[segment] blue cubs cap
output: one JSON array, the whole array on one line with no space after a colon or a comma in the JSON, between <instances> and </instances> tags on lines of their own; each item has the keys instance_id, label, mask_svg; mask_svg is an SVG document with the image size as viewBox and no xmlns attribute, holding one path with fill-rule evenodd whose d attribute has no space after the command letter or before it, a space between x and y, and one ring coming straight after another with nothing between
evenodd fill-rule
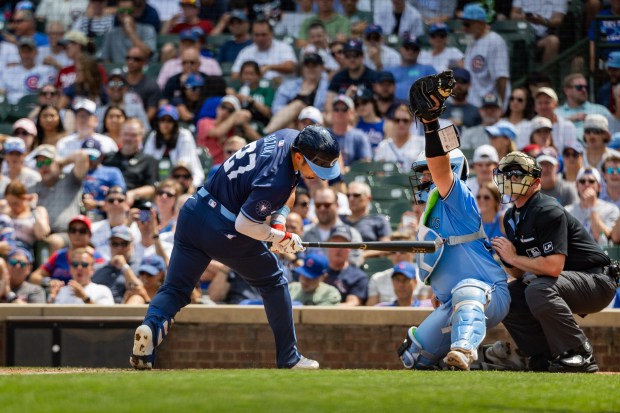
<instances>
[{"instance_id":1,"label":"blue cubs cap","mask_svg":"<svg viewBox=\"0 0 620 413\"><path fill-rule=\"evenodd\" d=\"M177 121L179 120L179 116L177 108L175 106L168 104L166 104L160 108L157 114L158 119L160 119L164 116L170 116L173 120Z\"/></svg>"},{"instance_id":2,"label":"blue cubs cap","mask_svg":"<svg viewBox=\"0 0 620 413\"><path fill-rule=\"evenodd\" d=\"M407 32L406 31L403 35L402 44L403 47L407 47L412 46L417 47L415 48L420 49L420 45L418 40L416 36Z\"/></svg>"},{"instance_id":3,"label":"blue cubs cap","mask_svg":"<svg viewBox=\"0 0 620 413\"><path fill-rule=\"evenodd\" d=\"M479 4L475 3L473 4L467 4L464 8L463 13L460 19L467 20L487 22L487 14L484 8Z\"/></svg>"},{"instance_id":4,"label":"blue cubs cap","mask_svg":"<svg viewBox=\"0 0 620 413\"><path fill-rule=\"evenodd\" d=\"M459 81L460 79L461 83L469 84L471 81L471 77L470 72L466 69L458 67L453 69L453 76L455 80Z\"/></svg>"},{"instance_id":5,"label":"blue cubs cap","mask_svg":"<svg viewBox=\"0 0 620 413\"><path fill-rule=\"evenodd\" d=\"M98 158L101 156L102 152L102 146L100 142L95 139L91 137L92 138L88 138L83 142L82 147L91 157Z\"/></svg>"},{"instance_id":6,"label":"blue cubs cap","mask_svg":"<svg viewBox=\"0 0 620 413\"><path fill-rule=\"evenodd\" d=\"M241 21L248 21L248 17L244 11L239 9L234 9L236 10L231 11L229 21L233 19L237 19Z\"/></svg>"},{"instance_id":7,"label":"blue cubs cap","mask_svg":"<svg viewBox=\"0 0 620 413\"><path fill-rule=\"evenodd\" d=\"M25 142L22 138L14 137L9 137L3 144L5 154L6 153L17 152L22 154L26 153L26 146Z\"/></svg>"},{"instance_id":8,"label":"blue cubs cap","mask_svg":"<svg viewBox=\"0 0 620 413\"><path fill-rule=\"evenodd\" d=\"M433 34L439 32L443 32L447 33L450 31L448 27L445 23L441 22L436 22L438 23L433 23L429 28L428 32L429 34Z\"/></svg>"},{"instance_id":9,"label":"blue cubs cap","mask_svg":"<svg viewBox=\"0 0 620 413\"><path fill-rule=\"evenodd\" d=\"M344 53L350 52L352 51L356 52L363 53L363 48L362 44L359 40L353 39L351 39L346 42L344 46Z\"/></svg>"},{"instance_id":10,"label":"blue cubs cap","mask_svg":"<svg viewBox=\"0 0 620 413\"><path fill-rule=\"evenodd\" d=\"M498 96L494 94L490 93L491 94L486 94L482 99L482 107L492 106L501 107L500 101Z\"/></svg>"},{"instance_id":11,"label":"blue cubs cap","mask_svg":"<svg viewBox=\"0 0 620 413\"><path fill-rule=\"evenodd\" d=\"M381 71L376 74L376 81L377 83L384 82L388 82L395 83L395 78L393 74L391 72L387 71Z\"/></svg>"},{"instance_id":12,"label":"blue cubs cap","mask_svg":"<svg viewBox=\"0 0 620 413\"><path fill-rule=\"evenodd\" d=\"M129 228L125 225L120 225L112 228L110 238L119 238L126 241L130 242L133 241L133 238Z\"/></svg>"},{"instance_id":13,"label":"blue cubs cap","mask_svg":"<svg viewBox=\"0 0 620 413\"><path fill-rule=\"evenodd\" d=\"M201 75L200 75L196 73L191 73L186 79L184 85L187 87L197 87L204 86L205 82Z\"/></svg>"},{"instance_id":14,"label":"blue cubs cap","mask_svg":"<svg viewBox=\"0 0 620 413\"><path fill-rule=\"evenodd\" d=\"M409 279L416 279L416 273L417 275L416 267L411 263L407 261L402 261L393 266L393 271L392 278L398 274L402 274Z\"/></svg>"},{"instance_id":15,"label":"blue cubs cap","mask_svg":"<svg viewBox=\"0 0 620 413\"><path fill-rule=\"evenodd\" d=\"M607 67L610 68L616 68L616 69L620 68L620 51L615 51L610 53L609 53L607 61Z\"/></svg>"},{"instance_id":16,"label":"blue cubs cap","mask_svg":"<svg viewBox=\"0 0 620 413\"><path fill-rule=\"evenodd\" d=\"M145 272L150 275L154 276L161 272L163 272L166 270L166 266L164 260L161 256L157 255L150 255L143 258L139 267L138 272Z\"/></svg>"},{"instance_id":17,"label":"blue cubs cap","mask_svg":"<svg viewBox=\"0 0 620 413\"><path fill-rule=\"evenodd\" d=\"M295 271L299 274L311 279L315 279L321 276L326 273L328 267L328 263L327 259L324 255L320 254L308 254L304 262L303 266L296 268Z\"/></svg>"},{"instance_id":18,"label":"blue cubs cap","mask_svg":"<svg viewBox=\"0 0 620 413\"><path fill-rule=\"evenodd\" d=\"M10 259L14 256L18 254L21 254L25 256L27 261L31 264L34 262L33 256L31 252L21 247L17 247L10 251L7 258Z\"/></svg>"},{"instance_id":19,"label":"blue cubs cap","mask_svg":"<svg viewBox=\"0 0 620 413\"><path fill-rule=\"evenodd\" d=\"M179 34L179 38L181 41L186 40L190 40L195 42L199 40L198 33L195 32L190 29L188 29L183 31Z\"/></svg>"},{"instance_id":20,"label":"blue cubs cap","mask_svg":"<svg viewBox=\"0 0 620 413\"><path fill-rule=\"evenodd\" d=\"M353 237L352 231L348 225L340 224L342 225L336 225L331 231L328 239L331 239L335 237L339 237L343 238L349 242L351 242Z\"/></svg>"},{"instance_id":21,"label":"blue cubs cap","mask_svg":"<svg viewBox=\"0 0 620 413\"><path fill-rule=\"evenodd\" d=\"M486 132L489 136L494 137L505 136L512 140L515 140L517 135L516 130L513 125L509 122L505 121L500 121L495 124L491 126L485 127Z\"/></svg>"},{"instance_id":22,"label":"blue cubs cap","mask_svg":"<svg viewBox=\"0 0 620 413\"><path fill-rule=\"evenodd\" d=\"M365 37L369 36L371 34L376 33L380 35L381 36L383 35L383 31L381 26L379 25L374 24L370 25L365 29L364 34Z\"/></svg>"},{"instance_id":23,"label":"blue cubs cap","mask_svg":"<svg viewBox=\"0 0 620 413\"><path fill-rule=\"evenodd\" d=\"M293 144L293 148L299 151L315 174L322 180L329 180L337 178L340 174L340 167L338 160L340 153L340 149L338 143L328 130L321 126L315 125L309 125L302 130L296 138Z\"/></svg>"}]
</instances>

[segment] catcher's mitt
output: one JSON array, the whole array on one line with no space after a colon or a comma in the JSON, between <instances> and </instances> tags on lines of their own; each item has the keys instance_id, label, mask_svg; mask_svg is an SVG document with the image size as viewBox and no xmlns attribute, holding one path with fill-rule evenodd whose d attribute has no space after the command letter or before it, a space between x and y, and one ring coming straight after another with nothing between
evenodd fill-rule
<instances>
[{"instance_id":1,"label":"catcher's mitt","mask_svg":"<svg viewBox=\"0 0 620 413\"><path fill-rule=\"evenodd\" d=\"M409 95L410 109L413 115L424 121L431 121L436 119L446 110L445 101L452 93L455 83L452 70L448 70L438 74L426 76L419 79L410 87Z\"/></svg>"}]
</instances>

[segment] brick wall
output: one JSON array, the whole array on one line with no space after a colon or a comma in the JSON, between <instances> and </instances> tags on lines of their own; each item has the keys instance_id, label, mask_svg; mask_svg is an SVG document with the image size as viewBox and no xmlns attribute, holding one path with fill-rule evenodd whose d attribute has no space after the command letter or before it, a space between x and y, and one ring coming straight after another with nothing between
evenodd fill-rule
<instances>
[{"instance_id":1,"label":"brick wall","mask_svg":"<svg viewBox=\"0 0 620 413\"><path fill-rule=\"evenodd\" d=\"M322 368L339 369L398 369L402 368L395 351L402 341L408 326L418 324L427 316L428 310L375 308L337 309L326 307L296 308L294 312L299 348L303 354L320 362ZM184 368L275 368L274 340L262 308L237 306L218 307L190 306L180 312L167 339L159 348L157 367L163 369ZM593 345L601 371L620 371L620 310L607 310L601 313L578 319ZM146 306L120 307L97 307L27 306L28 317L48 317L73 316L91 320L99 318L126 316L133 317L144 315ZM24 306L0 305L0 364L5 365L5 335L4 323L7 318L19 316ZM509 339L508 334L501 325L488 331L485 343ZM129 349L128 343L121 351Z\"/></svg>"}]
</instances>

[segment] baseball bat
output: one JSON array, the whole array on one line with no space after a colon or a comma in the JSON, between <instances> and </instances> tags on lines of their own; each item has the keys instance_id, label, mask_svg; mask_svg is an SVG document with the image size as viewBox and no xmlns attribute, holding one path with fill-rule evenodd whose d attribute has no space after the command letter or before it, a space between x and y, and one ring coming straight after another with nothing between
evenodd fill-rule
<instances>
[{"instance_id":1,"label":"baseball bat","mask_svg":"<svg viewBox=\"0 0 620 413\"><path fill-rule=\"evenodd\" d=\"M309 248L344 248L364 250L373 250L393 252L431 253L435 252L439 246L439 242L427 241L389 241L385 242L379 241L375 241L371 242L302 242L302 246Z\"/></svg>"}]
</instances>

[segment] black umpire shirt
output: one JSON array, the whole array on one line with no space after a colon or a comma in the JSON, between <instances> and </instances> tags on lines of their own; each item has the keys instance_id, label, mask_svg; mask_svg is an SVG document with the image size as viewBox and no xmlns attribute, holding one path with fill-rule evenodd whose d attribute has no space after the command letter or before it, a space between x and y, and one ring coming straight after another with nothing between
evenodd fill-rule
<instances>
[{"instance_id":1,"label":"black umpire shirt","mask_svg":"<svg viewBox=\"0 0 620 413\"><path fill-rule=\"evenodd\" d=\"M558 254L566 255L563 271L585 271L606 266L611 263L609 258L597 244L579 221L569 213L553 198L538 192L521 208L511 207L504 216L504 224L507 236L516 248L517 254L533 258Z\"/></svg>"}]
</instances>

